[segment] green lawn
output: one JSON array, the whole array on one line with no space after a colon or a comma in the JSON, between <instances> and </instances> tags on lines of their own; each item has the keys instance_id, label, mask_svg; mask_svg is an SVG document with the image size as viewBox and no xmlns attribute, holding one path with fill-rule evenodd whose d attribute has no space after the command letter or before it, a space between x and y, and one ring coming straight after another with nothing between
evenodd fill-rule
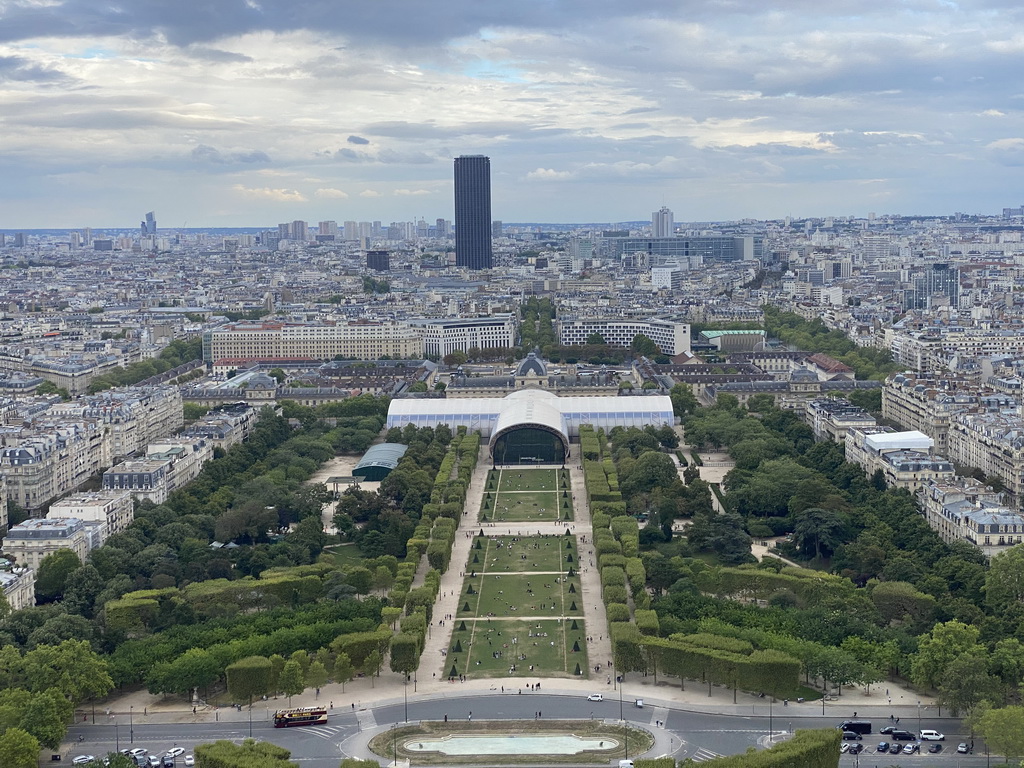
<instances>
[{"instance_id":1,"label":"green lawn","mask_svg":"<svg viewBox=\"0 0 1024 768\"><path fill-rule=\"evenodd\" d=\"M482 519L487 521L506 522L552 521L573 519L571 490L568 485L568 473L564 474L564 480L559 478L560 471L552 469L527 469L523 470L491 470L485 490L481 510Z\"/></svg>"},{"instance_id":2,"label":"green lawn","mask_svg":"<svg viewBox=\"0 0 1024 768\"><path fill-rule=\"evenodd\" d=\"M514 491L554 491L564 489L569 489L569 472L553 469L518 469L490 470L488 477L486 490L503 492Z\"/></svg>"},{"instance_id":3,"label":"green lawn","mask_svg":"<svg viewBox=\"0 0 1024 768\"><path fill-rule=\"evenodd\" d=\"M569 619L562 621L551 619L524 621L506 619L482 619L466 622L466 630L455 629L446 662L446 672L450 673L453 665L459 673L472 677L521 677L554 676L559 677L588 676L588 662L586 636L583 619Z\"/></svg>"},{"instance_id":4,"label":"green lawn","mask_svg":"<svg viewBox=\"0 0 1024 768\"><path fill-rule=\"evenodd\" d=\"M576 566L577 553L575 536L532 537L520 538L493 535L489 537L476 537L468 564L470 572L483 573L545 572L554 573L567 573L569 566ZM572 562L567 559L571 554Z\"/></svg>"}]
</instances>

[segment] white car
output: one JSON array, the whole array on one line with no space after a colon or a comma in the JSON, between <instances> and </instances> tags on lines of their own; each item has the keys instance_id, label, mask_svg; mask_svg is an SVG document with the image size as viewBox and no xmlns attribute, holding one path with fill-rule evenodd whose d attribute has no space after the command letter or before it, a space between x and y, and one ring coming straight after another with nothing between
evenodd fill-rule
<instances>
[{"instance_id":1,"label":"white car","mask_svg":"<svg viewBox=\"0 0 1024 768\"><path fill-rule=\"evenodd\" d=\"M184 758L184 765L187 767L191 766L195 766L195 760L193 754L187 754Z\"/></svg>"},{"instance_id":2,"label":"white car","mask_svg":"<svg viewBox=\"0 0 1024 768\"><path fill-rule=\"evenodd\" d=\"M148 750L140 747L141 748L134 748L129 750L125 753L133 757L140 757L144 756L148 754Z\"/></svg>"},{"instance_id":3,"label":"white car","mask_svg":"<svg viewBox=\"0 0 1024 768\"><path fill-rule=\"evenodd\" d=\"M72 759L72 764L77 765L82 765L92 763L97 759L91 755L79 755Z\"/></svg>"},{"instance_id":4,"label":"white car","mask_svg":"<svg viewBox=\"0 0 1024 768\"><path fill-rule=\"evenodd\" d=\"M598 693L588 695L587 700L590 701L595 701L599 702L604 700L603 695Z\"/></svg>"},{"instance_id":5,"label":"white car","mask_svg":"<svg viewBox=\"0 0 1024 768\"><path fill-rule=\"evenodd\" d=\"M945 735L934 730L921 730L919 737L921 741L945 741Z\"/></svg>"},{"instance_id":6,"label":"white car","mask_svg":"<svg viewBox=\"0 0 1024 768\"><path fill-rule=\"evenodd\" d=\"M179 747L175 747L166 751L166 755L174 758L185 753L185 749Z\"/></svg>"}]
</instances>

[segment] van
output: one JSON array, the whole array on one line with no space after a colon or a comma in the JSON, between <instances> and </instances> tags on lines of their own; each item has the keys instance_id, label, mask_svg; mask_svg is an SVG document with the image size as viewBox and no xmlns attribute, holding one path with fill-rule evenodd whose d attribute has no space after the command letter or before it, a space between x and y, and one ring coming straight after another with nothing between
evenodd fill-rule
<instances>
[{"instance_id":1,"label":"van","mask_svg":"<svg viewBox=\"0 0 1024 768\"><path fill-rule=\"evenodd\" d=\"M872 731L872 725L870 721L856 720L846 720L839 724L836 728L842 731L847 731L862 734L870 734Z\"/></svg>"},{"instance_id":2,"label":"van","mask_svg":"<svg viewBox=\"0 0 1024 768\"><path fill-rule=\"evenodd\" d=\"M945 737L944 734L934 730L920 730L920 740L925 741L944 741Z\"/></svg>"},{"instance_id":3,"label":"van","mask_svg":"<svg viewBox=\"0 0 1024 768\"><path fill-rule=\"evenodd\" d=\"M916 735L906 730L895 730L890 734L890 738L894 741L916 741L917 739Z\"/></svg>"},{"instance_id":4,"label":"van","mask_svg":"<svg viewBox=\"0 0 1024 768\"><path fill-rule=\"evenodd\" d=\"M619 768L634 768L634 761L625 759L623 760L619 760L618 764Z\"/></svg>"}]
</instances>

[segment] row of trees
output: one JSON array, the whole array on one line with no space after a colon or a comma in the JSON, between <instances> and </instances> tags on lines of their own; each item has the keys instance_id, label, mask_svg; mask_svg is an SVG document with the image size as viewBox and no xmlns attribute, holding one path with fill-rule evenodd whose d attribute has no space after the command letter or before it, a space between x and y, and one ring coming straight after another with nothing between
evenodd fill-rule
<instances>
[{"instance_id":1,"label":"row of trees","mask_svg":"<svg viewBox=\"0 0 1024 768\"><path fill-rule=\"evenodd\" d=\"M130 386L146 379L202 357L202 338L196 338L189 340L175 340L166 347L157 358L137 362L125 367L117 367L92 380L86 390L91 395L117 386Z\"/></svg>"}]
</instances>

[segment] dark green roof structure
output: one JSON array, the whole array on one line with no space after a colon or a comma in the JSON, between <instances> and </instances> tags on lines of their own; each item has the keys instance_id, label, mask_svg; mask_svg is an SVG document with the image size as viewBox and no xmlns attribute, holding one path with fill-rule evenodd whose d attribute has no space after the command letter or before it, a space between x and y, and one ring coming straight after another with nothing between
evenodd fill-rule
<instances>
[{"instance_id":1,"label":"dark green roof structure","mask_svg":"<svg viewBox=\"0 0 1024 768\"><path fill-rule=\"evenodd\" d=\"M382 443L369 448L352 472L352 476L367 481L380 481L390 473L397 465L400 459L407 450L408 446L397 443Z\"/></svg>"}]
</instances>

